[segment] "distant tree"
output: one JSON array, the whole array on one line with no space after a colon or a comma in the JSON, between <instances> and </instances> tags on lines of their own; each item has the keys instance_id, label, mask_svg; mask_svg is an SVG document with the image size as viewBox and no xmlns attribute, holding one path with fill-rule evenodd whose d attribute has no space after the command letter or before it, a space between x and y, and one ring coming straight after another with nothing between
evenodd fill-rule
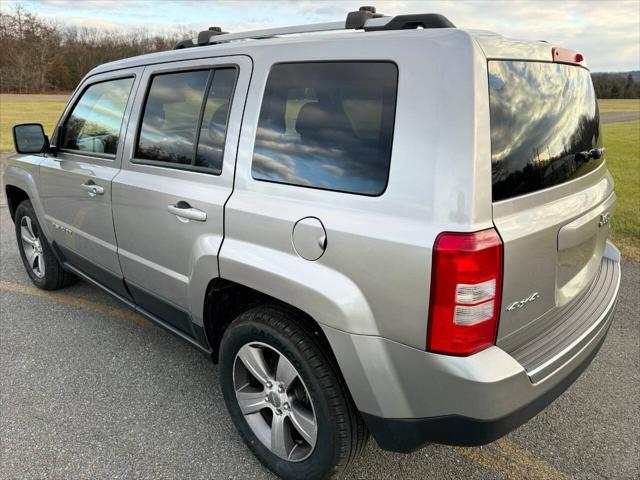
<instances>
[{"instance_id":1,"label":"distant tree","mask_svg":"<svg viewBox=\"0 0 640 480\"><path fill-rule=\"evenodd\" d=\"M638 98L637 92L638 90L633 79L631 74L630 73L627 75L627 79L624 90L624 98Z\"/></svg>"},{"instance_id":2,"label":"distant tree","mask_svg":"<svg viewBox=\"0 0 640 480\"><path fill-rule=\"evenodd\" d=\"M107 62L142 54L171 49L182 39L196 37L195 32L185 30L172 34L152 34L142 29L130 32L123 32L86 27L66 26L46 20L18 6L10 13L0 13L0 92L21 93L35 93L65 91L72 91L84 75L97 65ZM591 74L597 98L640 98L640 72L635 71L628 74L597 73Z\"/></svg>"},{"instance_id":3,"label":"distant tree","mask_svg":"<svg viewBox=\"0 0 640 480\"><path fill-rule=\"evenodd\" d=\"M599 98L640 98L640 82L634 78L634 72L624 74L616 73L596 73L592 74L592 78L596 95Z\"/></svg>"},{"instance_id":4,"label":"distant tree","mask_svg":"<svg viewBox=\"0 0 640 480\"><path fill-rule=\"evenodd\" d=\"M18 6L10 13L0 13L0 92L21 93L36 93L62 91L72 91L84 75L97 65L122 58L173 48L178 41L196 36L194 32L184 31L174 34L151 34L144 30L129 32L122 32L85 27L76 27L60 25L43 19Z\"/></svg>"},{"instance_id":5,"label":"distant tree","mask_svg":"<svg viewBox=\"0 0 640 480\"><path fill-rule=\"evenodd\" d=\"M621 89L618 82L614 82L612 86L611 87L610 94L610 98L615 99L622 98L623 91L622 87Z\"/></svg>"}]
</instances>

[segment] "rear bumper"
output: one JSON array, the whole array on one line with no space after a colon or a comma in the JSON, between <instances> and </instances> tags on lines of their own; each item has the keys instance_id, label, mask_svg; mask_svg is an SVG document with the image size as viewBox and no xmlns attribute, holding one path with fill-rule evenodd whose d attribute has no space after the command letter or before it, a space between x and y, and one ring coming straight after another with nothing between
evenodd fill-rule
<instances>
[{"instance_id":1,"label":"rear bumper","mask_svg":"<svg viewBox=\"0 0 640 480\"><path fill-rule=\"evenodd\" d=\"M427 443L437 443L460 446L478 446L490 443L512 431L529 420L551 403L571 385L589 365L604 342L604 336L585 359L567 376L559 383L529 403L500 418L489 420L485 420L457 415L448 415L437 417L402 419L390 419L362 413L369 430L382 449L404 453L412 452Z\"/></svg>"},{"instance_id":2,"label":"rear bumper","mask_svg":"<svg viewBox=\"0 0 640 480\"><path fill-rule=\"evenodd\" d=\"M374 437L383 449L401 452L410 452L429 442L468 446L486 444L503 436L527 421L543 409L569 387L588 366L602 345L611 323L618 293L620 278L619 258L608 258L615 263L615 272L606 288L611 290L612 300L602 314L593 320L588 336L575 343L560 356L544 378L535 378L514 358L496 345L468 357L453 357L426 352L379 337L354 335L329 328L324 329L335 352L339 352L338 361L356 404Z\"/></svg>"}]
</instances>

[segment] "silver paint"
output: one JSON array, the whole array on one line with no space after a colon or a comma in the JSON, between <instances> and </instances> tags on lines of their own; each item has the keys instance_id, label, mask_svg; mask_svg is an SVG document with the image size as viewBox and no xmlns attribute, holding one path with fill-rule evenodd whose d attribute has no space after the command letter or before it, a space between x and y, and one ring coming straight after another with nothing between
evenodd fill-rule
<instances>
[{"instance_id":1,"label":"silver paint","mask_svg":"<svg viewBox=\"0 0 640 480\"><path fill-rule=\"evenodd\" d=\"M522 365L500 347L512 335L532 336L537 320L575 297L594 277L603 254L614 259L616 249L606 242L608 217L615 204L612 178L604 165L577 180L502 202L492 203L487 58L550 61L552 44L515 41L494 34L453 29L429 29L400 31L317 34L230 43L151 54L105 64L91 71L74 93L70 106L86 84L131 73L137 77L126 110L117 156L112 160L65 152L54 158L30 154L9 158L4 181L27 192L47 237L190 313L194 324L203 325L205 293L210 282L218 276L245 285L299 308L313 318L325 332L358 409L393 419L455 414L485 419L497 419L532 401L565 378L606 333L613 306L602 319L592 318L595 333L539 385L534 386ZM368 197L254 181L251 177L251 158L264 87L270 68L278 62L383 60L394 62L400 70L389 182L381 197ZM151 74L211 66L236 65L240 71L231 109L221 176L136 163L133 155L137 127ZM495 226L504 242L504 283L497 345L468 357L452 357L425 352L433 243L442 231L472 232ZM182 200L190 205L194 219L169 209ZM508 312L513 299L527 299L534 291L540 297ZM271 404L283 403L273 395Z\"/></svg>"}]
</instances>

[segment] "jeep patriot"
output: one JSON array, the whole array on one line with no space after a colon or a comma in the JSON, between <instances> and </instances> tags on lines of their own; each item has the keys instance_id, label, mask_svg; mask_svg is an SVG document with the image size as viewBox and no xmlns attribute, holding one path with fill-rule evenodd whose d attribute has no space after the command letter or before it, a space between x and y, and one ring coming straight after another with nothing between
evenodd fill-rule
<instances>
[{"instance_id":1,"label":"jeep patriot","mask_svg":"<svg viewBox=\"0 0 640 480\"><path fill-rule=\"evenodd\" d=\"M616 198L605 160L597 102L586 62L581 53L544 42L512 40L490 32L462 30L439 14L384 16L367 6L337 22L229 34L214 26L169 51L120 60L96 67L79 83L49 140L39 123L14 126L16 154L9 159L5 174L6 192L22 260L33 283L44 290L60 289L77 278L91 282L208 355L218 364L222 392L230 415L245 443L264 465L285 479L315 479L341 475L372 435L383 449L408 453L430 442L467 446L483 445L508 433L541 411L579 376L600 349L611 322L620 280L620 252L606 239Z\"/></svg>"}]
</instances>

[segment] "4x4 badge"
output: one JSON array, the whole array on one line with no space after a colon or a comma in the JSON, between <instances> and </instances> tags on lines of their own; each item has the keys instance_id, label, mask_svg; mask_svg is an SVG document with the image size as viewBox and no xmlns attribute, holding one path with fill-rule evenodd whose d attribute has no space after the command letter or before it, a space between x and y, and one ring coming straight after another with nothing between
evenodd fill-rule
<instances>
[{"instance_id":1,"label":"4x4 badge","mask_svg":"<svg viewBox=\"0 0 640 480\"><path fill-rule=\"evenodd\" d=\"M609 222L610 215L609 212L607 212L602 214L601 213L598 226L601 227L608 224Z\"/></svg>"},{"instance_id":2,"label":"4x4 badge","mask_svg":"<svg viewBox=\"0 0 640 480\"><path fill-rule=\"evenodd\" d=\"M526 306L527 304L532 302L538 299L540 296L538 292L535 292L523 299L512 303L506 309L507 311L511 311L516 309L520 309Z\"/></svg>"}]
</instances>

